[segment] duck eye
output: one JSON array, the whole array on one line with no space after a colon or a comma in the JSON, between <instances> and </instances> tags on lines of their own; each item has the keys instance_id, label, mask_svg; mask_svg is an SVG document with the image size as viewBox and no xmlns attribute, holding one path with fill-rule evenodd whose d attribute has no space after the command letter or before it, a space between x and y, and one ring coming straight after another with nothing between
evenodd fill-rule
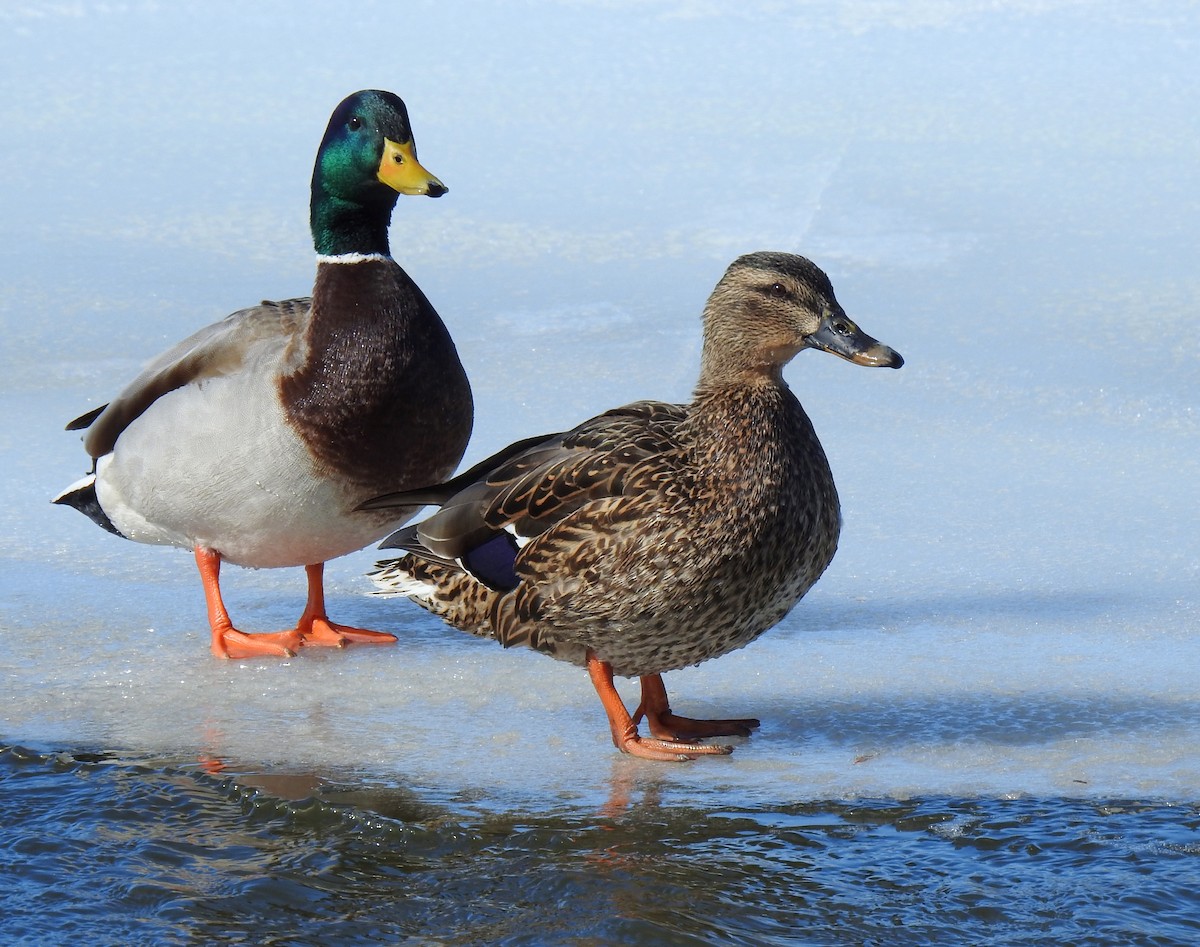
<instances>
[{"instance_id":1,"label":"duck eye","mask_svg":"<svg viewBox=\"0 0 1200 947\"><path fill-rule=\"evenodd\" d=\"M777 282L770 287L770 294L777 297L784 297L788 295L786 287L782 284Z\"/></svg>"},{"instance_id":2,"label":"duck eye","mask_svg":"<svg viewBox=\"0 0 1200 947\"><path fill-rule=\"evenodd\" d=\"M346 125L350 130L355 131L362 127L363 122L361 118L357 116L353 116Z\"/></svg>"}]
</instances>

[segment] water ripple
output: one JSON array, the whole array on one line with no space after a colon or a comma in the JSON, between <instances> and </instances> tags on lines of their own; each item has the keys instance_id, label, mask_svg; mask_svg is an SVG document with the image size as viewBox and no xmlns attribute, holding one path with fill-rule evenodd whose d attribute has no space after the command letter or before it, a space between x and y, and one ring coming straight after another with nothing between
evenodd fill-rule
<instances>
[{"instance_id":1,"label":"water ripple","mask_svg":"<svg viewBox=\"0 0 1200 947\"><path fill-rule=\"evenodd\" d=\"M667 805L651 791L595 811L561 806L545 813L474 811L469 803L431 800L404 786L359 782L344 774L230 773L211 760L173 761L8 746L0 748L0 872L7 880L0 897L8 943L23 944L353 944L888 944L984 941L1009 944L1192 944L1200 935L1193 899L1200 877L1200 806L1030 798L841 801L707 811Z\"/></svg>"}]
</instances>

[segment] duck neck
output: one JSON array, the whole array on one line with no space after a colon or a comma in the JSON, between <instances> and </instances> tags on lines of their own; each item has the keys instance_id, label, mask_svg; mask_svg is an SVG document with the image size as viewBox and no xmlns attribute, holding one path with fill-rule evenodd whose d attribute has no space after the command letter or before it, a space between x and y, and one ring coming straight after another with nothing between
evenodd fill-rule
<instances>
[{"instance_id":1,"label":"duck neck","mask_svg":"<svg viewBox=\"0 0 1200 947\"><path fill-rule=\"evenodd\" d=\"M337 257L353 256L390 257L388 227L397 196L394 192L362 203L331 195L322 189L319 180L314 180L310 214L310 223L315 249L320 256Z\"/></svg>"},{"instance_id":2,"label":"duck neck","mask_svg":"<svg viewBox=\"0 0 1200 947\"><path fill-rule=\"evenodd\" d=\"M698 399L705 394L736 389L757 389L788 388L782 373L782 366L772 359L719 362L714 359L705 358L702 363L702 370L694 394Z\"/></svg>"},{"instance_id":3,"label":"duck neck","mask_svg":"<svg viewBox=\"0 0 1200 947\"><path fill-rule=\"evenodd\" d=\"M765 373L746 375L714 385L706 385L702 379L694 391L690 415L708 429L709 435L717 440L732 436L725 425L736 424L740 437L742 431L748 429L751 441L766 433L755 422L768 421L775 425L777 417L791 414L799 405L787 385Z\"/></svg>"},{"instance_id":4,"label":"duck neck","mask_svg":"<svg viewBox=\"0 0 1200 947\"><path fill-rule=\"evenodd\" d=\"M751 374L711 387L701 383L696 387L689 413L691 438L695 444L703 443L719 454L735 453L754 454L761 450L771 451L782 433L789 439L799 434L806 438L812 428L799 403L786 384L767 373Z\"/></svg>"}]
</instances>

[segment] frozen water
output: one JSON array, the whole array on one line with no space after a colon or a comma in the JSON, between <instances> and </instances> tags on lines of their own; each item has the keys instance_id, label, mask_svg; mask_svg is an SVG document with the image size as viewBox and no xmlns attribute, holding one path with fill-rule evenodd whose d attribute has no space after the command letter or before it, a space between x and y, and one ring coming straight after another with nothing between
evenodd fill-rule
<instances>
[{"instance_id":1,"label":"frozen water","mask_svg":"<svg viewBox=\"0 0 1200 947\"><path fill-rule=\"evenodd\" d=\"M505 6L463 3L329 5L100 3L7 3L0 12L0 120L5 128L0 315L0 557L0 734L6 740L194 753L257 768L400 779L436 797L583 800L653 783L676 798L790 801L848 795L1051 793L1195 798L1200 717L1200 449L1200 277L1200 86L1194 81L1200 18L1187 2L834 3L568 2ZM312 272L306 192L315 147L333 104L363 86L393 89L408 101L423 162L452 188L442 201L401 200L392 229L393 250L438 307L458 342L477 394L478 417L468 462L524 435L554 430L636 397L686 399L697 370L701 302L734 255L765 248L801 251L828 269L847 312L908 359L902 372L872 372L806 352L787 370L829 453L845 507L842 546L827 576L781 625L745 651L666 678L676 710L697 715L759 715L764 727L731 757L675 767L643 764L616 755L587 677L576 669L465 637L407 603L368 597L371 549L330 564L328 593L335 618L399 633L398 648L309 653L287 662L216 662L208 653L203 597L188 554L121 542L47 500L88 466L65 422L114 394L144 360L203 324L259 299L306 294ZM233 618L249 631L290 625L303 604L303 572L226 570Z\"/></svg>"}]
</instances>

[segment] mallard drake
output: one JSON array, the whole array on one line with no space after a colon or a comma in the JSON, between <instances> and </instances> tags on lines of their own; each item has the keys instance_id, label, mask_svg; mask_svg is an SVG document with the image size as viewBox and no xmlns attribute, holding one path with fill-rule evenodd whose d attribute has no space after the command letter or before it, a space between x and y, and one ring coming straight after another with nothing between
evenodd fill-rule
<instances>
[{"instance_id":1,"label":"mallard drake","mask_svg":"<svg viewBox=\"0 0 1200 947\"><path fill-rule=\"evenodd\" d=\"M358 509L371 496L442 479L452 472L465 450L474 418L471 391L454 343L425 295L390 255L387 229L399 194L441 196L448 189L418 162L405 103L391 92L363 91L347 97L334 111L318 150L311 184L311 229L318 260L312 296L246 308L200 331L157 357L115 399L69 423L67 430L88 429L83 444L93 460L92 473L53 500L79 509L101 526L129 540L193 548L205 591L214 653L220 657L293 654L300 645L342 646L348 641L395 642L394 635L334 624L325 613L323 563L376 541L417 511ZM219 569L223 560L251 568L305 565L309 589L306 607L294 630L248 635L233 627L219 592Z\"/></svg>"},{"instance_id":2,"label":"mallard drake","mask_svg":"<svg viewBox=\"0 0 1200 947\"><path fill-rule=\"evenodd\" d=\"M862 365L900 368L901 355L862 332L845 314L825 273L803 256L761 251L734 260L712 293L704 310L704 340L700 378L690 405L643 401L609 411L567 432L520 441L439 487L386 495L366 504L366 509L387 509L422 502L443 507L427 520L394 533L383 546L405 550L405 556L380 562L371 576L382 594L405 595L458 628L511 645L523 645L586 668L605 709L616 747L639 757L669 761L732 751L730 746L694 742L705 737L749 734L757 719L697 720L672 714L660 674L723 655L747 644L781 620L822 574L834 556L840 530L839 500L826 457L808 417L782 377L782 368L803 348L818 348ZM641 678L641 704L631 717L613 685L614 675ZM637 733L641 717L648 721L649 739Z\"/></svg>"}]
</instances>

